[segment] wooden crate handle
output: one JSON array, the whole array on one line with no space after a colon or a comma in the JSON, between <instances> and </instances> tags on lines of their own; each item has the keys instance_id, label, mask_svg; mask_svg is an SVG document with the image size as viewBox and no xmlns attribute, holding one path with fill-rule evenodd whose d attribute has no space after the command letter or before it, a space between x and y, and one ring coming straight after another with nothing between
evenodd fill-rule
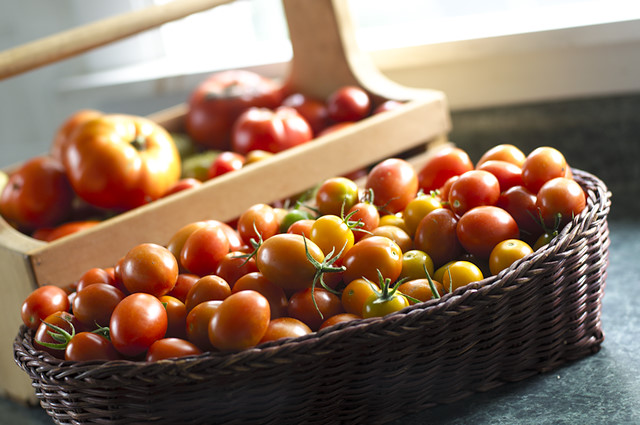
<instances>
[{"instance_id":1,"label":"wooden crate handle","mask_svg":"<svg viewBox=\"0 0 640 425\"><path fill-rule=\"evenodd\" d=\"M181 0L130 12L107 18L62 32L7 50L0 52L0 80L32 70L85 52L158 26L171 21L224 4L232 2L234 0Z\"/></svg>"}]
</instances>

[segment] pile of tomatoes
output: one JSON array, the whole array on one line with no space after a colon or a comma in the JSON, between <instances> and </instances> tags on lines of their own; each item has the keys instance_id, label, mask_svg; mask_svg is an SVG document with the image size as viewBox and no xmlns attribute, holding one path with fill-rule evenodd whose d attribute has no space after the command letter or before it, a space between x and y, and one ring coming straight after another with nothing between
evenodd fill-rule
<instances>
[{"instance_id":1,"label":"pile of tomatoes","mask_svg":"<svg viewBox=\"0 0 640 425\"><path fill-rule=\"evenodd\" d=\"M552 147L540 147L526 155L513 145L500 145L488 150L475 165L461 148L447 147L434 152L419 168L400 158L390 158L373 166L360 186L344 176L324 180L307 200L283 206L256 203L230 224L211 219L192 223L176 231L165 246L148 243L132 247L113 267L90 269L67 289L45 285L34 291L22 305L22 320L35 332L34 345L66 360L127 359L154 361L211 351L236 352L273 340L302 336L344 321L386 316L413 304L437 298L491 274L497 274L548 242L565 224L585 208L585 193L573 178L564 156Z\"/></svg>"}]
</instances>

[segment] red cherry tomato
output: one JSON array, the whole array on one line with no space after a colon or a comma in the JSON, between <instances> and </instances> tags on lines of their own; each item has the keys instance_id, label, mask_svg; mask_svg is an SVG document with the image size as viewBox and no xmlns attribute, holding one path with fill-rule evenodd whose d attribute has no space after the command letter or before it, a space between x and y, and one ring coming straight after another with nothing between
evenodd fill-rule
<instances>
[{"instance_id":1,"label":"red cherry tomato","mask_svg":"<svg viewBox=\"0 0 640 425\"><path fill-rule=\"evenodd\" d=\"M484 153L476 164L476 168L479 168L485 161L494 160L505 161L513 164L521 168L526 158L525 154L518 148L511 144L500 144L491 148Z\"/></svg>"},{"instance_id":2,"label":"red cherry tomato","mask_svg":"<svg viewBox=\"0 0 640 425\"><path fill-rule=\"evenodd\" d=\"M310 125L314 134L316 135L329 126L330 121L329 118L326 104L323 102L300 93L295 93L288 96L283 100L282 105L288 107L294 108Z\"/></svg>"},{"instance_id":3,"label":"red cherry tomato","mask_svg":"<svg viewBox=\"0 0 640 425\"><path fill-rule=\"evenodd\" d=\"M211 351L215 350L209 339L209 325L214 314L222 303L222 300L206 301L199 304L187 313L186 326L187 339L196 345L203 351Z\"/></svg>"},{"instance_id":4,"label":"red cherry tomato","mask_svg":"<svg viewBox=\"0 0 640 425\"><path fill-rule=\"evenodd\" d=\"M111 285L103 283L98 283L89 285L77 292L73 300L72 310L75 317L79 321L88 329L92 329L109 325L111 316L117 304L123 300L125 296L120 290Z\"/></svg>"},{"instance_id":5,"label":"red cherry tomato","mask_svg":"<svg viewBox=\"0 0 640 425\"><path fill-rule=\"evenodd\" d=\"M439 266L458 257L463 251L457 236L456 231L458 220L454 212L446 208L439 208L427 214L421 221L418 226L414 239L414 248L424 252L429 255L433 262L435 267Z\"/></svg>"},{"instance_id":6,"label":"red cherry tomato","mask_svg":"<svg viewBox=\"0 0 640 425\"><path fill-rule=\"evenodd\" d=\"M214 273L219 263L222 259L229 251L229 240L221 224L213 222L208 222L205 226L198 228L189 235L184 242L180 255L180 264L188 271L199 276L203 276Z\"/></svg>"},{"instance_id":7,"label":"red cherry tomato","mask_svg":"<svg viewBox=\"0 0 640 425\"><path fill-rule=\"evenodd\" d=\"M374 115L389 111L394 110L403 105L403 103L399 101L395 100L386 100L375 108L373 112L373 116Z\"/></svg>"},{"instance_id":8,"label":"red cherry tomato","mask_svg":"<svg viewBox=\"0 0 640 425\"><path fill-rule=\"evenodd\" d=\"M319 329L320 330L336 325L340 323L361 319L361 316L359 315L348 313L340 313L326 319L322 324Z\"/></svg>"},{"instance_id":9,"label":"red cherry tomato","mask_svg":"<svg viewBox=\"0 0 640 425\"><path fill-rule=\"evenodd\" d=\"M231 293L231 289L226 281L217 275L207 275L202 277L192 286L187 295L185 300L185 304L187 311L191 311L196 306L201 303L206 301L223 300L227 298Z\"/></svg>"},{"instance_id":10,"label":"red cherry tomato","mask_svg":"<svg viewBox=\"0 0 640 425\"><path fill-rule=\"evenodd\" d=\"M237 231L241 239L246 245L251 246L251 240L258 241L261 239L266 240L279 232L279 221L274 208L267 204L254 204L243 212L240 216L237 223Z\"/></svg>"},{"instance_id":11,"label":"red cherry tomato","mask_svg":"<svg viewBox=\"0 0 640 425\"><path fill-rule=\"evenodd\" d=\"M270 321L267 330L260 343L277 340L285 338L294 338L306 335L312 332L310 328L303 322L297 319L289 317L280 317Z\"/></svg>"},{"instance_id":12,"label":"red cherry tomato","mask_svg":"<svg viewBox=\"0 0 640 425\"><path fill-rule=\"evenodd\" d=\"M325 215L329 214L339 216L344 212L346 214L358 201L359 194L357 184L352 180L345 177L335 177L324 180L317 190L315 197L316 206L321 215Z\"/></svg>"},{"instance_id":13,"label":"red cherry tomato","mask_svg":"<svg viewBox=\"0 0 640 425\"><path fill-rule=\"evenodd\" d=\"M418 178L415 170L412 165L403 159L395 158L389 158L375 165L368 174L365 185L365 190L373 190L373 203L377 206L392 214L403 211L409 202L416 197L418 189Z\"/></svg>"},{"instance_id":14,"label":"red cherry tomato","mask_svg":"<svg viewBox=\"0 0 640 425\"><path fill-rule=\"evenodd\" d=\"M519 230L517 224L511 215L501 208L493 206L480 206L472 209L465 213L460 219L457 226L456 231L460 243L467 252L482 260L488 259L493 248L500 242L507 239L519 239Z\"/></svg>"},{"instance_id":15,"label":"red cherry tomato","mask_svg":"<svg viewBox=\"0 0 640 425\"><path fill-rule=\"evenodd\" d=\"M215 274L225 280L231 288L233 288L238 279L247 274L258 270L254 257L246 258L245 253L238 251L232 251L225 255L216 268Z\"/></svg>"},{"instance_id":16,"label":"red cherry tomato","mask_svg":"<svg viewBox=\"0 0 640 425\"><path fill-rule=\"evenodd\" d=\"M307 288L292 295L289 301L288 310L288 315L303 322L313 331L317 331L326 319L337 314L344 312L340 298L336 295L322 288L315 288L314 290Z\"/></svg>"},{"instance_id":17,"label":"red cherry tomato","mask_svg":"<svg viewBox=\"0 0 640 425\"><path fill-rule=\"evenodd\" d=\"M232 293L236 293L245 290L253 290L260 293L268 300L272 319L285 316L287 312L288 300L287 296L283 289L279 286L266 279L262 273L258 272L250 272L238 279L232 290Z\"/></svg>"},{"instance_id":18,"label":"red cherry tomato","mask_svg":"<svg viewBox=\"0 0 640 425\"><path fill-rule=\"evenodd\" d=\"M559 177L548 181L541 187L537 194L536 205L547 228L562 227L582 212L586 205L586 198L583 190L579 184L573 180L563 177Z\"/></svg>"},{"instance_id":19,"label":"red cherry tomato","mask_svg":"<svg viewBox=\"0 0 640 425\"><path fill-rule=\"evenodd\" d=\"M342 263L346 268L343 275L344 282L348 283L356 279L364 277L373 282L379 282L378 271L382 274L383 278L387 278L394 282L400 274L402 269L402 252L399 246L395 242L388 238L383 236L372 236L363 239L355 244L345 255L342 260Z\"/></svg>"},{"instance_id":20,"label":"red cherry tomato","mask_svg":"<svg viewBox=\"0 0 640 425\"><path fill-rule=\"evenodd\" d=\"M478 170L488 171L496 177L499 182L501 192L503 192L514 186L522 185L522 169L516 165L509 162L496 160L487 160L475 168Z\"/></svg>"},{"instance_id":21,"label":"red cherry tomato","mask_svg":"<svg viewBox=\"0 0 640 425\"><path fill-rule=\"evenodd\" d=\"M214 160L208 170L208 176L210 179L232 171L240 170L244 166L245 160L244 155L230 151L223 151Z\"/></svg>"},{"instance_id":22,"label":"red cherry tomato","mask_svg":"<svg viewBox=\"0 0 640 425\"><path fill-rule=\"evenodd\" d=\"M501 194L496 206L504 209L514 218L520 229L523 237L530 239L537 237L543 230L539 217L539 213L536 204L537 197L528 189L523 186L515 186L508 189Z\"/></svg>"},{"instance_id":23,"label":"red cherry tomato","mask_svg":"<svg viewBox=\"0 0 640 425\"><path fill-rule=\"evenodd\" d=\"M184 303L188 292L194 284L201 278L197 275L189 273L180 273L177 278L176 283L173 289L165 295L171 296L176 298Z\"/></svg>"},{"instance_id":24,"label":"red cherry tomato","mask_svg":"<svg viewBox=\"0 0 640 425\"><path fill-rule=\"evenodd\" d=\"M150 362L154 362L166 359L172 359L190 356L200 355L203 351L194 344L181 338L164 338L154 342L150 347L146 355L145 361Z\"/></svg>"},{"instance_id":25,"label":"red cherry tomato","mask_svg":"<svg viewBox=\"0 0 640 425\"><path fill-rule=\"evenodd\" d=\"M500 187L498 179L488 171L478 170L472 170L462 174L452 185L450 190L448 200L450 209L460 217L466 212L475 207L485 205L494 205L497 201L500 195Z\"/></svg>"},{"instance_id":26,"label":"red cherry tomato","mask_svg":"<svg viewBox=\"0 0 640 425\"><path fill-rule=\"evenodd\" d=\"M522 166L522 175L523 185L528 188L531 192L536 193L542 186L546 182L557 177L565 177L569 167L563 154L553 147L544 146L535 149L528 155Z\"/></svg>"},{"instance_id":27,"label":"red cherry tomato","mask_svg":"<svg viewBox=\"0 0 640 425\"><path fill-rule=\"evenodd\" d=\"M62 288L51 285L45 285L36 289L29 294L23 303L21 310L21 317L24 324L31 329L36 330L42 321L52 314L61 311L68 311L70 306L68 295Z\"/></svg>"},{"instance_id":28,"label":"red cherry tomato","mask_svg":"<svg viewBox=\"0 0 640 425\"><path fill-rule=\"evenodd\" d=\"M185 339L187 338L186 331L186 324L187 310L185 304L180 300L172 296L165 295L159 298L165 307L167 314L167 331L165 335L167 337L173 337Z\"/></svg>"},{"instance_id":29,"label":"red cherry tomato","mask_svg":"<svg viewBox=\"0 0 640 425\"><path fill-rule=\"evenodd\" d=\"M104 336L99 334L88 332L80 332L71 338L65 350L65 360L70 361L87 361L102 360L104 361L121 359L122 357L114 347L111 341Z\"/></svg>"},{"instance_id":30,"label":"red cherry tomato","mask_svg":"<svg viewBox=\"0 0 640 425\"><path fill-rule=\"evenodd\" d=\"M361 88L353 86L345 86L339 88L329 95L326 102L329 117L334 121L339 122L358 121L368 116L371 110L371 101L369 95Z\"/></svg>"},{"instance_id":31,"label":"red cherry tomato","mask_svg":"<svg viewBox=\"0 0 640 425\"><path fill-rule=\"evenodd\" d=\"M429 193L442 187L447 180L452 177L474 169L474 165L466 152L460 148L448 147L439 150L429 157L418 172L419 188L423 190L425 193Z\"/></svg>"},{"instance_id":32,"label":"red cherry tomato","mask_svg":"<svg viewBox=\"0 0 640 425\"><path fill-rule=\"evenodd\" d=\"M164 295L174 288L179 272L178 263L173 254L166 248L160 245L149 243L144 243L136 246L127 252L121 264L121 278L124 285L130 293L139 292L145 292L153 295L157 297Z\"/></svg>"},{"instance_id":33,"label":"red cherry tomato","mask_svg":"<svg viewBox=\"0 0 640 425\"><path fill-rule=\"evenodd\" d=\"M78 221L73 221L64 223L49 230L43 237L39 237L35 234L31 237L49 242L56 240L61 238L84 230L89 229L101 223L101 220L80 220Z\"/></svg>"},{"instance_id":34,"label":"red cherry tomato","mask_svg":"<svg viewBox=\"0 0 640 425\"><path fill-rule=\"evenodd\" d=\"M43 320L37 328L36 332L33 339L34 348L47 352L53 356L60 359L64 359L64 349L58 349L45 346L39 343L50 344L60 344L60 341L55 340L51 334L51 329L46 323L54 325L62 329L71 335L74 331L79 333L83 330L82 326L73 315L65 311L59 311L50 315Z\"/></svg>"}]
</instances>

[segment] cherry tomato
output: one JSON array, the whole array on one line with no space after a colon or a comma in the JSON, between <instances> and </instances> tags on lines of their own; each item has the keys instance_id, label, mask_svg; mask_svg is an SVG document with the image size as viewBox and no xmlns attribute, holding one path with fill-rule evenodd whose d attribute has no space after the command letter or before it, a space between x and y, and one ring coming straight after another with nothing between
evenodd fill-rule
<instances>
[{"instance_id":1,"label":"cherry tomato","mask_svg":"<svg viewBox=\"0 0 640 425\"><path fill-rule=\"evenodd\" d=\"M251 108L240 115L234 124L232 131L232 150L243 155L254 150L260 150L273 153L277 153L308 142L313 138L313 132L307 121L293 108L281 106L274 111L266 108Z\"/></svg>"},{"instance_id":2,"label":"cherry tomato","mask_svg":"<svg viewBox=\"0 0 640 425\"><path fill-rule=\"evenodd\" d=\"M497 244L492 251L489 258L489 264L490 270L493 275L497 275L501 271L511 266L515 261L519 260L532 253L533 249L524 241L517 239L508 239Z\"/></svg>"},{"instance_id":3,"label":"cherry tomato","mask_svg":"<svg viewBox=\"0 0 640 425\"><path fill-rule=\"evenodd\" d=\"M174 288L179 272L178 263L173 254L166 248L160 245L149 243L144 243L136 246L127 252L121 264L121 278L124 285L130 293L139 292L145 292L158 297L164 295Z\"/></svg>"},{"instance_id":4,"label":"cherry tomato","mask_svg":"<svg viewBox=\"0 0 640 425\"><path fill-rule=\"evenodd\" d=\"M206 301L199 304L190 311L188 312L186 320L186 331L188 341L192 342L203 351L214 351L215 349L209 339L209 326L214 314L222 303L221 299L213 301Z\"/></svg>"},{"instance_id":5,"label":"cherry tomato","mask_svg":"<svg viewBox=\"0 0 640 425\"><path fill-rule=\"evenodd\" d=\"M459 175L455 175L446 180L442 187L438 189L437 193L438 197L442 200L442 204L448 206L449 203L448 200L451 187L456 180L460 177Z\"/></svg>"},{"instance_id":6,"label":"cherry tomato","mask_svg":"<svg viewBox=\"0 0 640 425\"><path fill-rule=\"evenodd\" d=\"M373 294L379 291L380 289L374 282L361 278L350 281L343 290L341 296L341 302L344 310L348 313L361 317L365 301Z\"/></svg>"},{"instance_id":7,"label":"cherry tomato","mask_svg":"<svg viewBox=\"0 0 640 425\"><path fill-rule=\"evenodd\" d=\"M85 287L77 292L72 304L73 315L88 329L94 329L97 327L104 327L109 325L112 313L116 306L124 299L125 295L118 289L111 285L103 283L96 283Z\"/></svg>"},{"instance_id":8,"label":"cherry tomato","mask_svg":"<svg viewBox=\"0 0 640 425\"><path fill-rule=\"evenodd\" d=\"M361 240L367 233L372 231L379 226L380 220L380 215L376 206L369 202L359 202L354 205L348 210L347 215L349 215L349 221L359 224L353 226L354 239L356 241Z\"/></svg>"},{"instance_id":9,"label":"cherry tomato","mask_svg":"<svg viewBox=\"0 0 640 425\"><path fill-rule=\"evenodd\" d=\"M393 293L388 296L383 296L382 293L375 293L368 298L365 302L362 313L362 318L383 317L387 315L398 311L409 306L409 302L405 296L395 290Z\"/></svg>"},{"instance_id":10,"label":"cherry tomato","mask_svg":"<svg viewBox=\"0 0 640 425\"><path fill-rule=\"evenodd\" d=\"M361 316L359 315L348 313L340 313L326 319L322 324L319 329L320 330L336 325L340 323L361 319Z\"/></svg>"},{"instance_id":11,"label":"cherry tomato","mask_svg":"<svg viewBox=\"0 0 640 425\"><path fill-rule=\"evenodd\" d=\"M108 271L102 268L96 268L91 268L83 273L80 278L76 282L76 290L79 291L83 289L87 286L97 283L101 283L108 284L114 286L116 285L115 279L110 275Z\"/></svg>"},{"instance_id":12,"label":"cherry tomato","mask_svg":"<svg viewBox=\"0 0 640 425\"><path fill-rule=\"evenodd\" d=\"M257 241L262 240L266 240L279 232L279 221L273 207L267 204L254 204L245 210L239 217L237 225L237 230L241 238L245 244L249 245L251 240Z\"/></svg>"},{"instance_id":13,"label":"cherry tomato","mask_svg":"<svg viewBox=\"0 0 640 425\"><path fill-rule=\"evenodd\" d=\"M419 188L425 193L429 193L438 189L452 176L460 175L467 171L474 169L474 165L466 152L460 148L452 147L446 147L437 151L427 159L418 172L418 176Z\"/></svg>"},{"instance_id":14,"label":"cherry tomato","mask_svg":"<svg viewBox=\"0 0 640 425\"><path fill-rule=\"evenodd\" d=\"M206 225L195 230L186 238L179 257L181 266L188 271L199 276L203 276L214 273L219 263L229 251L229 240L225 232L220 224L212 223L207 223Z\"/></svg>"},{"instance_id":15,"label":"cherry tomato","mask_svg":"<svg viewBox=\"0 0 640 425\"><path fill-rule=\"evenodd\" d=\"M29 294L23 303L21 309L21 317L24 324L31 329L36 330L42 321L52 314L61 311L68 311L70 306L68 295L62 288L52 285L45 285L36 289Z\"/></svg>"},{"instance_id":16,"label":"cherry tomato","mask_svg":"<svg viewBox=\"0 0 640 425\"><path fill-rule=\"evenodd\" d=\"M223 301L214 313L209 326L209 338L212 345L222 351L240 351L257 345L265 334L270 320L270 309L268 301L262 294L251 290L246 290L232 294Z\"/></svg>"},{"instance_id":17,"label":"cherry tomato","mask_svg":"<svg viewBox=\"0 0 640 425\"><path fill-rule=\"evenodd\" d=\"M415 234L414 243L414 248L424 252L432 259L435 267L438 267L446 262L458 257L462 252L462 247L459 242L456 230L458 223L458 219L452 210L445 208L440 208L431 212L424 217L419 224Z\"/></svg>"},{"instance_id":18,"label":"cherry tomato","mask_svg":"<svg viewBox=\"0 0 640 425\"><path fill-rule=\"evenodd\" d=\"M523 184L522 177L522 172L521 168L509 162L496 160L489 160L484 162L475 169L489 172L496 177L499 183L500 191L501 193L514 186L519 186Z\"/></svg>"},{"instance_id":19,"label":"cherry tomato","mask_svg":"<svg viewBox=\"0 0 640 425\"><path fill-rule=\"evenodd\" d=\"M461 287L465 286L470 283L482 280L484 277L479 267L472 262L461 260L463 261L454 261L443 266L441 272L442 276L441 280L443 287L446 292L452 292ZM441 273L436 273L437 275Z\"/></svg>"},{"instance_id":20,"label":"cherry tomato","mask_svg":"<svg viewBox=\"0 0 640 425\"><path fill-rule=\"evenodd\" d=\"M315 288L314 290L308 288L297 292L292 295L289 301L288 310L288 316L299 320L306 324L313 331L317 331L325 320L329 317L344 312L340 298L336 295L322 288Z\"/></svg>"},{"instance_id":21,"label":"cherry tomato","mask_svg":"<svg viewBox=\"0 0 640 425\"><path fill-rule=\"evenodd\" d=\"M411 280L426 278L426 272L429 276L433 276L434 270L434 265L433 261L429 255L423 251L416 249L404 251L402 259L402 270L399 277Z\"/></svg>"},{"instance_id":22,"label":"cherry tomato","mask_svg":"<svg viewBox=\"0 0 640 425\"><path fill-rule=\"evenodd\" d=\"M363 277L375 282L378 282L378 273L382 274L383 278L388 278L392 281L396 280L400 274L402 269L402 252L399 246L389 238L381 236L373 236L363 239L358 242L347 252L343 258L342 263L345 267L343 278L345 283L349 283L353 280Z\"/></svg>"},{"instance_id":23,"label":"cherry tomato","mask_svg":"<svg viewBox=\"0 0 640 425\"><path fill-rule=\"evenodd\" d=\"M334 177L325 180L318 189L315 197L316 207L321 215L334 215L341 216L352 208L358 201L359 194L358 187L354 181L345 177Z\"/></svg>"},{"instance_id":24,"label":"cherry tomato","mask_svg":"<svg viewBox=\"0 0 640 425\"><path fill-rule=\"evenodd\" d=\"M193 356L201 354L202 350L192 343L182 338L172 338L168 337L156 341L150 346L145 359L148 362L154 362L166 359L179 358L189 356Z\"/></svg>"},{"instance_id":25,"label":"cherry tomato","mask_svg":"<svg viewBox=\"0 0 640 425\"><path fill-rule=\"evenodd\" d=\"M171 296L176 298L184 303L186 299L188 292L191 288L200 278L199 276L194 274L188 273L180 273L177 278L176 283L173 289L165 295Z\"/></svg>"},{"instance_id":26,"label":"cherry tomato","mask_svg":"<svg viewBox=\"0 0 640 425\"><path fill-rule=\"evenodd\" d=\"M395 100L387 100L375 107L375 108L372 114L374 115L389 111L394 110L403 105L403 103L399 101Z\"/></svg>"},{"instance_id":27,"label":"cherry tomato","mask_svg":"<svg viewBox=\"0 0 640 425\"><path fill-rule=\"evenodd\" d=\"M341 122L358 121L368 116L371 110L371 101L369 95L361 88L353 86L344 86L339 88L329 95L326 101L328 114L331 119L336 122Z\"/></svg>"},{"instance_id":28,"label":"cherry tomato","mask_svg":"<svg viewBox=\"0 0 640 425\"><path fill-rule=\"evenodd\" d=\"M319 100L311 98L301 93L293 93L285 98L282 102L283 106L294 108L310 125L314 134L316 135L329 126L330 121L326 104Z\"/></svg>"},{"instance_id":29,"label":"cherry tomato","mask_svg":"<svg viewBox=\"0 0 640 425\"><path fill-rule=\"evenodd\" d=\"M196 282L189 291L185 299L185 304L187 311L191 311L196 306L204 301L223 300L227 298L231 293L231 289L227 282L222 278L216 275L205 275Z\"/></svg>"},{"instance_id":30,"label":"cherry tomato","mask_svg":"<svg viewBox=\"0 0 640 425\"><path fill-rule=\"evenodd\" d=\"M536 203L537 197L528 189L523 186L514 186L501 193L496 206L504 209L513 217L522 233L522 236L530 239L535 238L542 232L542 228Z\"/></svg>"},{"instance_id":31,"label":"cherry tomato","mask_svg":"<svg viewBox=\"0 0 640 425\"><path fill-rule=\"evenodd\" d=\"M522 175L523 185L529 189L532 193L537 193L544 183L556 177L565 177L569 167L563 154L553 147L544 146L535 149L528 155L522 166Z\"/></svg>"},{"instance_id":32,"label":"cherry tomato","mask_svg":"<svg viewBox=\"0 0 640 425\"><path fill-rule=\"evenodd\" d=\"M244 166L245 160L245 156L238 153L230 151L223 151L213 161L208 171L208 178L210 179L232 171L240 170Z\"/></svg>"},{"instance_id":33,"label":"cherry tomato","mask_svg":"<svg viewBox=\"0 0 640 425\"><path fill-rule=\"evenodd\" d=\"M39 237L33 233L32 237L49 242L56 240L61 238L84 230L89 229L97 225L102 222L99 220L78 220L64 223L49 230L44 237ZM38 230L44 230L42 228Z\"/></svg>"},{"instance_id":34,"label":"cherry tomato","mask_svg":"<svg viewBox=\"0 0 640 425\"><path fill-rule=\"evenodd\" d=\"M295 222L290 225L287 231L287 233L291 234L295 234L307 237L308 238L310 236L312 224L315 223L315 219L303 219Z\"/></svg>"},{"instance_id":35,"label":"cherry tomato","mask_svg":"<svg viewBox=\"0 0 640 425\"><path fill-rule=\"evenodd\" d=\"M540 189L537 194L536 205L544 222L547 227L554 228L559 217L559 221L558 226L561 227L568 223L584 209L586 205L586 198L583 190L578 183L571 179L559 177L547 181Z\"/></svg>"},{"instance_id":36,"label":"cherry tomato","mask_svg":"<svg viewBox=\"0 0 640 425\"><path fill-rule=\"evenodd\" d=\"M228 252L219 263L214 274L225 280L231 288L233 288L237 280L248 273L255 272L258 270L256 265L255 258L245 258L245 253L238 251L233 252Z\"/></svg>"},{"instance_id":37,"label":"cherry tomato","mask_svg":"<svg viewBox=\"0 0 640 425\"><path fill-rule=\"evenodd\" d=\"M261 343L287 338L294 338L306 335L312 332L310 328L303 322L297 319L289 317L279 317L270 321L266 331L260 342Z\"/></svg>"},{"instance_id":38,"label":"cherry tomato","mask_svg":"<svg viewBox=\"0 0 640 425\"><path fill-rule=\"evenodd\" d=\"M283 96L280 85L276 81L253 72L244 70L230 70L215 73L210 76L200 83L192 93L188 101L188 109L185 119L186 130L192 140L199 144L208 148L220 150L229 150L231 145L231 133L233 124L242 113L251 107L275 108L281 103Z\"/></svg>"},{"instance_id":39,"label":"cherry tomato","mask_svg":"<svg viewBox=\"0 0 640 425\"><path fill-rule=\"evenodd\" d=\"M413 166L403 159L395 158L389 158L377 164L370 170L365 183L365 189L374 191L374 196L373 201L376 206L388 212L393 214L404 210L411 200L415 198L418 190L418 178Z\"/></svg>"},{"instance_id":40,"label":"cherry tomato","mask_svg":"<svg viewBox=\"0 0 640 425\"><path fill-rule=\"evenodd\" d=\"M490 160L496 160L509 162L521 168L526 158L525 154L518 148L511 144L500 144L491 148L484 153L476 164L476 168L478 168L484 163Z\"/></svg>"},{"instance_id":41,"label":"cherry tomato","mask_svg":"<svg viewBox=\"0 0 640 425\"><path fill-rule=\"evenodd\" d=\"M402 216L409 235L413 238L419 224L423 217L432 211L438 208L443 208L439 198L431 194L428 195L420 194L410 201L405 208Z\"/></svg>"},{"instance_id":42,"label":"cherry tomato","mask_svg":"<svg viewBox=\"0 0 640 425\"><path fill-rule=\"evenodd\" d=\"M33 338L34 348L47 352L53 356L60 359L64 359L64 348L57 349L40 344L60 344L60 341L55 340L51 335L51 328L45 324L51 324L60 328L70 334L82 331L83 327L74 316L66 311L57 311L44 319L39 325Z\"/></svg>"},{"instance_id":43,"label":"cherry tomato","mask_svg":"<svg viewBox=\"0 0 640 425\"><path fill-rule=\"evenodd\" d=\"M352 231L343 219L334 215L325 215L316 219L311 228L309 239L318 245L318 246L327 257L330 253L334 257L340 254L339 258L343 257L346 252L354 245L354 235Z\"/></svg>"},{"instance_id":44,"label":"cherry tomato","mask_svg":"<svg viewBox=\"0 0 640 425\"><path fill-rule=\"evenodd\" d=\"M382 225L372 230L371 235L366 235L361 239L365 239L372 236L383 236L388 238L395 242L401 250L403 252L410 251L413 247L413 241L411 237L407 232L400 227L391 225Z\"/></svg>"},{"instance_id":45,"label":"cherry tomato","mask_svg":"<svg viewBox=\"0 0 640 425\"><path fill-rule=\"evenodd\" d=\"M434 298L438 298L444 294L444 288L442 283L432 280L434 287L438 293L437 295L433 294L428 278L419 278L406 281L402 283L398 286L398 291L406 297L411 305L417 302L411 299L419 300L420 302L424 302Z\"/></svg>"},{"instance_id":46,"label":"cherry tomato","mask_svg":"<svg viewBox=\"0 0 640 425\"><path fill-rule=\"evenodd\" d=\"M39 156L30 159L9 175L8 181L0 193L0 213L8 223L24 231L30 231L37 228L55 226L59 224L70 216L74 193L61 162L50 157Z\"/></svg>"},{"instance_id":47,"label":"cherry tomato","mask_svg":"<svg viewBox=\"0 0 640 425\"><path fill-rule=\"evenodd\" d=\"M117 305L112 314L109 327L112 342L118 352L128 357L136 357L146 352L153 342L164 337L167 329L167 313L162 303L155 297L146 293L135 293L126 297Z\"/></svg>"},{"instance_id":48,"label":"cherry tomato","mask_svg":"<svg viewBox=\"0 0 640 425\"><path fill-rule=\"evenodd\" d=\"M491 252L496 245L500 242L507 239L519 239L519 230L515 221L508 212L498 207L492 206L479 206L470 210L463 215L458 222L456 233L461 244L466 251L482 260L488 259Z\"/></svg>"},{"instance_id":49,"label":"cherry tomato","mask_svg":"<svg viewBox=\"0 0 640 425\"><path fill-rule=\"evenodd\" d=\"M287 312L288 299L283 289L265 278L263 274L259 272L250 272L238 279L232 290L232 294L238 292L245 290L253 290L263 295L269 303L271 313L269 318L273 319L285 316Z\"/></svg>"},{"instance_id":50,"label":"cherry tomato","mask_svg":"<svg viewBox=\"0 0 640 425\"><path fill-rule=\"evenodd\" d=\"M378 227L381 226L395 226L400 228L404 231L408 233L409 231L401 214L387 214L382 216L381 214Z\"/></svg>"},{"instance_id":51,"label":"cherry tomato","mask_svg":"<svg viewBox=\"0 0 640 425\"><path fill-rule=\"evenodd\" d=\"M71 338L65 350L65 360L70 361L87 361L102 360L106 361L113 360L117 360L123 358L115 348L111 341L104 336L96 333L88 332L80 332Z\"/></svg>"},{"instance_id":52,"label":"cherry tomato","mask_svg":"<svg viewBox=\"0 0 640 425\"><path fill-rule=\"evenodd\" d=\"M167 329L165 337L172 337L185 339L187 338L186 329L186 324L187 310L185 304L180 300L172 296L164 295L159 298L160 302L164 305L167 313Z\"/></svg>"},{"instance_id":53,"label":"cherry tomato","mask_svg":"<svg viewBox=\"0 0 640 425\"><path fill-rule=\"evenodd\" d=\"M452 185L449 194L449 206L453 212L460 216L474 207L485 205L494 205L497 201L500 195L500 187L498 179L488 171L478 170L472 170L462 174Z\"/></svg>"}]
</instances>

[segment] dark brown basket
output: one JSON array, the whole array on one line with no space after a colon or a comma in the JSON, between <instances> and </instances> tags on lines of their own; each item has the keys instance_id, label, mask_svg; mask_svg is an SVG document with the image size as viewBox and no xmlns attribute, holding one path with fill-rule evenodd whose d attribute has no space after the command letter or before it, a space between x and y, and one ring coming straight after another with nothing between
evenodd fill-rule
<instances>
[{"instance_id":1,"label":"dark brown basket","mask_svg":"<svg viewBox=\"0 0 640 425\"><path fill-rule=\"evenodd\" d=\"M14 343L14 359L31 378L41 405L58 424L130 424L139 422L176 424L229 423L368 423L382 423L425 408L462 399L466 396L554 369L598 351L603 340L601 308L608 258L609 234L607 220L611 197L602 181L590 174L574 169L574 176L587 192L588 206L547 246L497 275L460 289L439 299L413 306L385 318L350 322L294 340L274 342L235 354L206 353L196 357L152 363L126 361L66 363L32 348L32 332L22 327Z\"/></svg>"}]
</instances>

